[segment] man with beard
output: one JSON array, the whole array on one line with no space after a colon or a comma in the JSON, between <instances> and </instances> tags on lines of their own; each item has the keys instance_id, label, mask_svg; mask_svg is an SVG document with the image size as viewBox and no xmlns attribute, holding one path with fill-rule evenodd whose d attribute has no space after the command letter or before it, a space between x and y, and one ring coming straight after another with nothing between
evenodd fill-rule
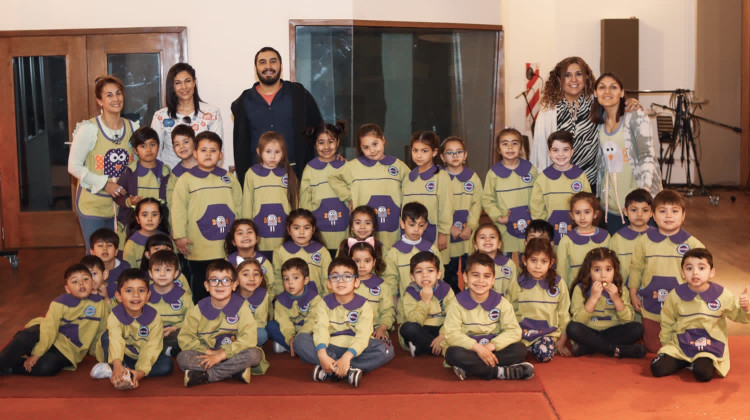
<instances>
[{"instance_id":1,"label":"man with beard","mask_svg":"<svg viewBox=\"0 0 750 420\"><path fill-rule=\"evenodd\" d=\"M255 55L255 68L259 81L241 94L239 98L232 103L231 108L234 118L234 156L237 179L243 184L246 171L257 162L258 139L265 131L274 131L280 133L286 141L287 155L299 180L307 163L315 157L314 142L305 135L306 128L318 125L322 120L319 109L313 97L301 84L280 79L282 62L279 52L271 47L263 47Z\"/></svg>"}]
</instances>

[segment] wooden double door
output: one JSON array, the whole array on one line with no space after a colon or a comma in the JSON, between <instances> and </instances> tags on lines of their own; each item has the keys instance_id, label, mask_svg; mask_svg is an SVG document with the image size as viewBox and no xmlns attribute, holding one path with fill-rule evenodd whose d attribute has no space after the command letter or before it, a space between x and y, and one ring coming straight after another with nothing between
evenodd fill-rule
<instances>
[{"instance_id":1,"label":"wooden double door","mask_svg":"<svg viewBox=\"0 0 750 420\"><path fill-rule=\"evenodd\" d=\"M95 77L107 74L117 75L125 84L125 105L122 116L149 126L153 113L164 105L164 77L173 64L187 60L186 35L185 27L174 28L132 28L128 29L0 32L0 167L0 221L2 242L0 248L79 246L84 244L75 212L75 189L77 180L68 174L67 165L72 135L78 122L91 118L99 113L94 93Z\"/></svg>"}]
</instances>

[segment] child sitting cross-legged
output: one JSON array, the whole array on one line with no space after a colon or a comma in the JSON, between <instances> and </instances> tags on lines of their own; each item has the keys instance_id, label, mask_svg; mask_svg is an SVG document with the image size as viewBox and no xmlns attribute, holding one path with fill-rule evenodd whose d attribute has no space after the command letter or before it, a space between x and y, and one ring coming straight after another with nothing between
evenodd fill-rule
<instances>
[{"instance_id":1,"label":"child sitting cross-legged","mask_svg":"<svg viewBox=\"0 0 750 420\"><path fill-rule=\"evenodd\" d=\"M233 293L237 286L234 267L224 259L210 262L206 269L206 279L203 285L210 295L203 299L187 313L178 337L179 344L182 350L177 357L177 362L184 373L184 384L187 387L219 381L231 377L245 383L251 382L251 372L254 367L258 367L256 373L264 373L268 366L265 362L262 350L257 347L257 328L254 316L242 296Z\"/></svg>"},{"instance_id":2,"label":"child sitting cross-legged","mask_svg":"<svg viewBox=\"0 0 750 420\"><path fill-rule=\"evenodd\" d=\"M99 295L91 295L93 286L92 276L87 267L81 264L73 264L64 273L64 292L52 302L45 317L32 320L0 351L0 374L13 374L37 376L52 376L64 369L74 369L85 356L95 339L104 329L107 310L104 298Z\"/></svg>"},{"instance_id":3,"label":"child sitting cross-legged","mask_svg":"<svg viewBox=\"0 0 750 420\"><path fill-rule=\"evenodd\" d=\"M179 258L172 250L161 250L152 254L149 260L149 275L151 279L149 304L155 308L161 317L163 325L163 345L164 355L175 357L180 351L178 340L178 334L186 314L193 305L192 296L175 281L179 275Z\"/></svg>"},{"instance_id":4,"label":"child sitting cross-legged","mask_svg":"<svg viewBox=\"0 0 750 420\"><path fill-rule=\"evenodd\" d=\"M529 379L534 376L534 368L530 363L524 362L526 355L526 347L521 341L521 330L509 301L493 289L495 278L495 264L492 258L482 253L477 252L468 257L465 274L467 289L457 295L454 303L448 307L444 326L447 337L442 344L446 363L452 366L459 379L463 380L469 376L487 379Z\"/></svg>"},{"instance_id":5,"label":"child sitting cross-legged","mask_svg":"<svg viewBox=\"0 0 750 420\"><path fill-rule=\"evenodd\" d=\"M394 358L394 351L386 342L371 337L373 329L373 313L368 304L367 299L355 293L355 289L360 285L357 276L357 266L351 258L337 258L329 265L327 287L333 292L324 298L322 303L315 307L316 318L313 333L300 333L294 341L294 349L302 361L314 365L313 380L320 382L329 379L345 378L352 387L358 387L363 373L379 368Z\"/></svg>"}]
</instances>

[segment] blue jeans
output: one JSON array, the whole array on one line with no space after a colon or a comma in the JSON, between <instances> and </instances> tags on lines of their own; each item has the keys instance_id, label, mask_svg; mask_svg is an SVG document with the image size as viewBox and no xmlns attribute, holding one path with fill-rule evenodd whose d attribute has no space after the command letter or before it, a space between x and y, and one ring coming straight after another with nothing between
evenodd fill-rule
<instances>
[{"instance_id":1,"label":"blue jeans","mask_svg":"<svg viewBox=\"0 0 750 420\"><path fill-rule=\"evenodd\" d=\"M269 338L280 345L289 352L290 348L286 342L286 339L280 330L280 326L277 321L273 320L268 322L265 329L267 333L267 338ZM259 335L259 346L260 344L260 333Z\"/></svg>"},{"instance_id":2,"label":"blue jeans","mask_svg":"<svg viewBox=\"0 0 750 420\"><path fill-rule=\"evenodd\" d=\"M162 351L152 366L151 370L147 377L169 376L173 369L173 362L170 356L166 356ZM109 342L108 335L108 331L105 331L101 338L102 345L105 359L108 360ZM122 365L134 371L137 360L125 355L123 356Z\"/></svg>"},{"instance_id":3,"label":"blue jeans","mask_svg":"<svg viewBox=\"0 0 750 420\"><path fill-rule=\"evenodd\" d=\"M263 345L268 339L268 334L265 327L260 327L258 328L257 329L257 346L259 347Z\"/></svg>"},{"instance_id":4,"label":"blue jeans","mask_svg":"<svg viewBox=\"0 0 750 420\"><path fill-rule=\"evenodd\" d=\"M102 228L107 228L116 232L114 225L114 217L110 219L104 219L96 217L85 216L78 213L78 218L85 244L85 249L87 256L91 248L90 239L91 235L99 229Z\"/></svg>"}]
</instances>

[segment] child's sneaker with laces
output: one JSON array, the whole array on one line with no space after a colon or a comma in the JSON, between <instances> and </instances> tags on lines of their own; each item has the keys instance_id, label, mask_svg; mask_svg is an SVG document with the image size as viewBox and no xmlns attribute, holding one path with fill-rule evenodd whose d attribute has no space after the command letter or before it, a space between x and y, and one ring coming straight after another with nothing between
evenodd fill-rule
<instances>
[{"instance_id":1,"label":"child's sneaker with laces","mask_svg":"<svg viewBox=\"0 0 750 420\"><path fill-rule=\"evenodd\" d=\"M465 370L459 367L455 366L453 366L452 369L453 371L459 379L460 380L462 381L466 379L466 374Z\"/></svg>"},{"instance_id":2,"label":"child's sneaker with laces","mask_svg":"<svg viewBox=\"0 0 750 420\"><path fill-rule=\"evenodd\" d=\"M531 379L534 375L534 368L532 364L527 362L523 362L503 367L498 367L498 379L509 380L524 380Z\"/></svg>"},{"instance_id":3,"label":"child's sneaker with laces","mask_svg":"<svg viewBox=\"0 0 750 420\"><path fill-rule=\"evenodd\" d=\"M95 364L90 373L90 376L95 379L107 379L111 378L112 372L111 366L107 363L102 362Z\"/></svg>"},{"instance_id":4,"label":"child's sneaker with laces","mask_svg":"<svg viewBox=\"0 0 750 420\"><path fill-rule=\"evenodd\" d=\"M208 373L204 371L190 370L186 370L184 376L184 383L185 387L190 387L194 386L208 383Z\"/></svg>"},{"instance_id":5,"label":"child's sneaker with laces","mask_svg":"<svg viewBox=\"0 0 750 420\"><path fill-rule=\"evenodd\" d=\"M284 352L287 351L282 345L276 342L274 342L273 345L273 349L274 353L279 354Z\"/></svg>"},{"instance_id":6,"label":"child's sneaker with laces","mask_svg":"<svg viewBox=\"0 0 750 420\"><path fill-rule=\"evenodd\" d=\"M347 379L350 385L358 389L360 382L363 373L361 369L357 368L350 368L347 373Z\"/></svg>"},{"instance_id":7,"label":"child's sneaker with laces","mask_svg":"<svg viewBox=\"0 0 750 420\"><path fill-rule=\"evenodd\" d=\"M312 376L314 381L319 382L323 382L329 378L329 374L319 365L315 365Z\"/></svg>"}]
</instances>

